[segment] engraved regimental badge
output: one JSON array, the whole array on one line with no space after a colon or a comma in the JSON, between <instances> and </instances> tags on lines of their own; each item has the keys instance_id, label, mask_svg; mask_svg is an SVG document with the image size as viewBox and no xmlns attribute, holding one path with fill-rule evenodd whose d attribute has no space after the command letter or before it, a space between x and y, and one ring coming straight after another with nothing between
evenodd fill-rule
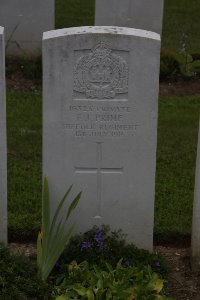
<instances>
[{"instance_id":1,"label":"engraved regimental badge","mask_svg":"<svg viewBox=\"0 0 200 300\"><path fill-rule=\"evenodd\" d=\"M93 48L91 52L85 55L80 57L77 61L75 65L74 72L74 91L84 94L86 98L99 99L113 99L118 94L124 94L128 92L128 66L126 61L120 56L114 53L105 43L101 42L97 46Z\"/></svg>"}]
</instances>

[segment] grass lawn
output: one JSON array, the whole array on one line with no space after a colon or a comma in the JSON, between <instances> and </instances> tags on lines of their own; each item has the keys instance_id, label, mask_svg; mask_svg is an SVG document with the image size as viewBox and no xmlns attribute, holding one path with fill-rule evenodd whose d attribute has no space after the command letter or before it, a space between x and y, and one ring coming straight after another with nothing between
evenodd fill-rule
<instances>
[{"instance_id":1,"label":"grass lawn","mask_svg":"<svg viewBox=\"0 0 200 300\"><path fill-rule=\"evenodd\" d=\"M159 104L158 141L157 158L156 198L155 219L155 233L161 235L164 237L179 234L189 234L191 231L192 211L194 184L194 179L197 141L199 112L200 106L200 96L198 97L161 97Z\"/></svg>"},{"instance_id":2,"label":"grass lawn","mask_svg":"<svg viewBox=\"0 0 200 300\"><path fill-rule=\"evenodd\" d=\"M55 3L56 12L55 21L55 25L56 29L61 28L69 27L84 26L89 26L94 25L95 0L56 0Z\"/></svg>"},{"instance_id":3,"label":"grass lawn","mask_svg":"<svg viewBox=\"0 0 200 300\"><path fill-rule=\"evenodd\" d=\"M180 37L183 32L186 36L186 50L190 53L196 53L194 52L200 53L200 29L199 31L200 25L200 19L199 15L200 9L200 0L165 0L165 5L163 27L163 32L162 47L168 47L172 49L177 52L182 48L180 40Z\"/></svg>"},{"instance_id":4,"label":"grass lawn","mask_svg":"<svg viewBox=\"0 0 200 300\"><path fill-rule=\"evenodd\" d=\"M161 97L159 105L158 144L157 163L156 198L155 221L155 233L163 238L177 234L189 234L191 229L191 225L195 162L196 156L196 150L199 112L200 106L200 97ZM8 94L7 110L8 116L8 180L9 214L9 230L25 237L26 236L36 231L40 225L41 205L41 138L41 94L32 92L22 92L10 91Z\"/></svg>"},{"instance_id":5,"label":"grass lawn","mask_svg":"<svg viewBox=\"0 0 200 300\"><path fill-rule=\"evenodd\" d=\"M12 231L26 234L39 226L41 218L41 183L42 179L41 172L41 145L42 139L41 130L42 117L41 98L41 94L30 92L25 93L10 91L7 95L8 99L7 104L8 148L8 195L9 229Z\"/></svg>"},{"instance_id":6,"label":"grass lawn","mask_svg":"<svg viewBox=\"0 0 200 300\"><path fill-rule=\"evenodd\" d=\"M162 46L170 48L177 52L180 50L181 46L180 37L183 32L186 36L186 48L189 53L200 52L200 29L200 19L199 15L200 7L200 0L165 0L165 5L163 27L163 35ZM56 0L56 28L60 28L78 26L89 26L94 24L94 20L95 0Z\"/></svg>"}]
</instances>

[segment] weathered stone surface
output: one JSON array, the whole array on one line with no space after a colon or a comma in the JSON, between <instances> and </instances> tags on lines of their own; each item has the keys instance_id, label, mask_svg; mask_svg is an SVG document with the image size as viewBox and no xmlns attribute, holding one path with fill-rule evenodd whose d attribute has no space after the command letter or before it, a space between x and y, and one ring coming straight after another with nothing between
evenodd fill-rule
<instances>
[{"instance_id":1,"label":"weathered stone surface","mask_svg":"<svg viewBox=\"0 0 200 300\"><path fill-rule=\"evenodd\" d=\"M52 203L61 198L70 183L74 183L74 192L84 191L78 208L74 215L77 225L77 229L82 232L96 225L107 224L113 229L122 229L127 235L127 240L135 243L138 247L152 250L153 240L154 196L156 157L157 125L157 104L159 80L159 68L160 36L155 33L128 28L112 27L82 27L59 30L44 33L43 40L43 88L43 174L48 177L51 189Z\"/></svg>"},{"instance_id":2,"label":"weathered stone surface","mask_svg":"<svg viewBox=\"0 0 200 300\"><path fill-rule=\"evenodd\" d=\"M95 25L99 25L120 26L129 27L142 29L155 32L161 34L162 30L162 22L163 12L164 0L96 0L95 17Z\"/></svg>"},{"instance_id":3,"label":"weathered stone surface","mask_svg":"<svg viewBox=\"0 0 200 300\"><path fill-rule=\"evenodd\" d=\"M192 267L194 271L200 271L200 127L199 125L199 131L198 142L197 153L196 166L195 183L194 200L193 209L193 213L192 232L192 244L191 242L192 250L191 256L192 262Z\"/></svg>"},{"instance_id":4,"label":"weathered stone surface","mask_svg":"<svg viewBox=\"0 0 200 300\"><path fill-rule=\"evenodd\" d=\"M5 55L4 51L5 47L4 42L4 28L0 26L0 159L1 157L0 164L0 242L7 244L7 164L6 143L6 111L5 88Z\"/></svg>"},{"instance_id":5,"label":"weathered stone surface","mask_svg":"<svg viewBox=\"0 0 200 300\"><path fill-rule=\"evenodd\" d=\"M14 55L25 55L36 56L41 54L42 38L42 33L45 31L54 29L54 0L0 0L0 24L5 27L6 49L6 53Z\"/></svg>"}]
</instances>

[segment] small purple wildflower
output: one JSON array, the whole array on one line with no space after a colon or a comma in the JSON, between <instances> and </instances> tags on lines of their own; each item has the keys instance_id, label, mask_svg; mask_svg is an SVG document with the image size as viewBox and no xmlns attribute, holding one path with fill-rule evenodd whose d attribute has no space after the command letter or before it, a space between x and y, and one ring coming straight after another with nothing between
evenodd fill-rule
<instances>
[{"instance_id":1,"label":"small purple wildflower","mask_svg":"<svg viewBox=\"0 0 200 300\"><path fill-rule=\"evenodd\" d=\"M161 266L160 261L155 261L155 266L156 268L160 268Z\"/></svg>"},{"instance_id":2,"label":"small purple wildflower","mask_svg":"<svg viewBox=\"0 0 200 300\"><path fill-rule=\"evenodd\" d=\"M104 234L105 234L103 230L98 231L95 235L94 238L94 240L95 240L100 251L103 251L105 247L104 246L103 239L102 241Z\"/></svg>"},{"instance_id":3,"label":"small purple wildflower","mask_svg":"<svg viewBox=\"0 0 200 300\"><path fill-rule=\"evenodd\" d=\"M92 246L93 245L89 242L83 242L81 247L81 251L83 251L91 248Z\"/></svg>"},{"instance_id":4,"label":"small purple wildflower","mask_svg":"<svg viewBox=\"0 0 200 300\"><path fill-rule=\"evenodd\" d=\"M104 231L102 230L99 231L95 234L94 239L97 243L98 244L101 242L104 235Z\"/></svg>"}]
</instances>

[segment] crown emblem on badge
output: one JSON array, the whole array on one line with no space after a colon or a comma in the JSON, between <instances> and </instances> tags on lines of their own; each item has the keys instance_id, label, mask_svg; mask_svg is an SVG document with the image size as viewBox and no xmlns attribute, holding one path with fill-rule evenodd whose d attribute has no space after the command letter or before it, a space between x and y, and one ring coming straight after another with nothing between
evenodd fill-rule
<instances>
[{"instance_id":1,"label":"crown emblem on badge","mask_svg":"<svg viewBox=\"0 0 200 300\"><path fill-rule=\"evenodd\" d=\"M92 49L90 53L83 56L79 58L75 65L74 72L74 91L85 94L86 98L99 99L110 99L114 98L118 94L123 94L128 92L128 67L126 61L121 57L113 53L111 49L110 49L105 43L101 42Z\"/></svg>"},{"instance_id":2,"label":"crown emblem on badge","mask_svg":"<svg viewBox=\"0 0 200 300\"><path fill-rule=\"evenodd\" d=\"M106 45L102 42L96 46L92 51L95 57L98 58L102 58L107 56L110 55L111 51L110 49L106 47Z\"/></svg>"}]
</instances>

